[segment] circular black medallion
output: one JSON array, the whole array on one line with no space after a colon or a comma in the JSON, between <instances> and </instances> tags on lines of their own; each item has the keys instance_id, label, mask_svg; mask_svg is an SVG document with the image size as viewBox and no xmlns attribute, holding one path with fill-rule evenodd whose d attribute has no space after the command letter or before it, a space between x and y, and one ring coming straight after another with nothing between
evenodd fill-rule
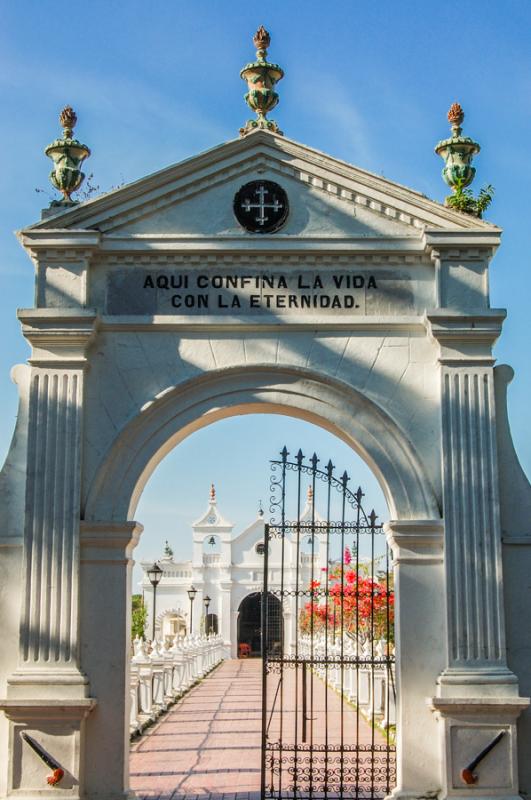
<instances>
[{"instance_id":1,"label":"circular black medallion","mask_svg":"<svg viewBox=\"0 0 531 800\"><path fill-rule=\"evenodd\" d=\"M246 230L256 233L271 233L279 229L286 221L289 209L287 195L283 188L272 181L262 180L249 182L240 188L234 199L234 212L238 221Z\"/></svg>"}]
</instances>

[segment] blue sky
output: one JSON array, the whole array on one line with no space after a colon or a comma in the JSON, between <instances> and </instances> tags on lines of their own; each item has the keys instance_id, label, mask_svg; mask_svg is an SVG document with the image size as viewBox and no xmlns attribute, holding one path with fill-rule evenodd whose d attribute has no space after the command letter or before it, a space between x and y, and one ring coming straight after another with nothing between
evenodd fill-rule
<instances>
[{"instance_id":1,"label":"blue sky","mask_svg":"<svg viewBox=\"0 0 531 800\"><path fill-rule=\"evenodd\" d=\"M475 188L492 182L497 194L487 217L504 229L503 244L491 267L491 305L509 309L496 356L517 370L509 392L510 415L515 442L525 468L531 473L531 449L527 417L531 389L529 305L531 297L531 210L529 187L531 183L531 4L529 0L434 2L430 0L374 3L273 0L266 5L239 1L99 1L61 8L49 0L5 2L0 2L0 146L4 190L1 195L0 258L0 458L7 451L16 413L16 393L9 379L10 366L26 359L28 350L19 332L14 309L33 305L33 269L11 232L37 220L48 199L34 189L48 189L49 163L41 151L59 132L57 113L67 102L73 105L79 116L77 134L94 152L86 165L102 191L137 178L236 136L247 116L239 70L254 54L251 37L262 22L272 33L271 59L281 64L287 76L279 85L280 103L274 115L286 135L442 200L447 192L440 176L442 162L433 152L433 145L447 134L446 110L458 99L466 111L465 132L481 143ZM208 429L209 448L219 466L197 464L197 480L207 486L217 469L236 476L236 465L227 466L227 443L244 420ZM155 475L142 502L156 505L161 492ZM252 513L258 492L249 487L241 508ZM160 467L171 476L175 468L169 460ZM256 475L265 467L255 459L252 470ZM304 435L295 425L294 438ZM187 518L198 514L197 503Z\"/></svg>"}]
</instances>

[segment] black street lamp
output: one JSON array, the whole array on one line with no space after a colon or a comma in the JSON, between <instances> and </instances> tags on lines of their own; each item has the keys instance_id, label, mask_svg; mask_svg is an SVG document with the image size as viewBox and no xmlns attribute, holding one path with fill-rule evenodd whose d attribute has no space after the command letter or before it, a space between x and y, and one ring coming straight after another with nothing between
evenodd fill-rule
<instances>
[{"instance_id":1,"label":"black street lamp","mask_svg":"<svg viewBox=\"0 0 531 800\"><path fill-rule=\"evenodd\" d=\"M192 634L193 628L193 602L197 593L197 589L192 585L187 591L190 601L190 635Z\"/></svg>"},{"instance_id":2,"label":"black street lamp","mask_svg":"<svg viewBox=\"0 0 531 800\"><path fill-rule=\"evenodd\" d=\"M209 604L210 606L211 598L207 595L203 598L203 602L205 607L205 634L208 635L209 631L208 618Z\"/></svg>"},{"instance_id":3,"label":"black street lamp","mask_svg":"<svg viewBox=\"0 0 531 800\"><path fill-rule=\"evenodd\" d=\"M155 632L156 610L156 590L164 572L160 567L156 561L147 572L151 584L153 588L153 612L152 635L152 641L155 641Z\"/></svg>"}]
</instances>

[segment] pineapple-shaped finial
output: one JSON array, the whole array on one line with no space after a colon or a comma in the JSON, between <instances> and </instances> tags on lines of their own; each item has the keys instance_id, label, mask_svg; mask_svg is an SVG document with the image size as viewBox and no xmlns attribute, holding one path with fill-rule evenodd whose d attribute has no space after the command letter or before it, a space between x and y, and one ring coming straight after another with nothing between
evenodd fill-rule
<instances>
[{"instance_id":1,"label":"pineapple-shaped finial","mask_svg":"<svg viewBox=\"0 0 531 800\"><path fill-rule=\"evenodd\" d=\"M270 45L270 35L268 31L261 25L256 32L253 37L253 42L257 50L257 58L265 58L267 55L267 50Z\"/></svg>"},{"instance_id":2,"label":"pineapple-shaped finial","mask_svg":"<svg viewBox=\"0 0 531 800\"><path fill-rule=\"evenodd\" d=\"M75 112L71 106L65 106L61 112L59 116L59 120L61 125L63 129L63 134L64 138L72 138L73 134L73 130L77 122L77 116Z\"/></svg>"},{"instance_id":3,"label":"pineapple-shaped finial","mask_svg":"<svg viewBox=\"0 0 531 800\"><path fill-rule=\"evenodd\" d=\"M464 119L464 112L461 106L458 102L454 102L450 107L447 116L448 120L452 125L456 124L461 125Z\"/></svg>"}]
</instances>

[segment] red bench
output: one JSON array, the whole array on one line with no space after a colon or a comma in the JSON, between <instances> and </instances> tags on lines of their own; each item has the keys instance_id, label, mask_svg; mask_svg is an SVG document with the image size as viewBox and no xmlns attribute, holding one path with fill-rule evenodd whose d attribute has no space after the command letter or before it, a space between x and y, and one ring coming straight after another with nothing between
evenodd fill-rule
<instances>
[{"instance_id":1,"label":"red bench","mask_svg":"<svg viewBox=\"0 0 531 800\"><path fill-rule=\"evenodd\" d=\"M249 644L245 643L240 643L238 648L239 654L239 658L248 658L251 654L251 648Z\"/></svg>"}]
</instances>

